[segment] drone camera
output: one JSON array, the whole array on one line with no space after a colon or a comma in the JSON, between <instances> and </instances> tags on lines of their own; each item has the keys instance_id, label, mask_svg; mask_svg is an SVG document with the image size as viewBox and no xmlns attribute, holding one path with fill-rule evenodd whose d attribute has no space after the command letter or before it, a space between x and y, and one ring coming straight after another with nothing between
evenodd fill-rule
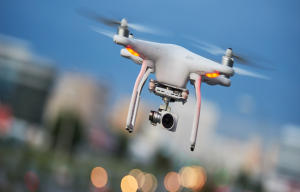
<instances>
[{"instance_id":1,"label":"drone camera","mask_svg":"<svg viewBox=\"0 0 300 192\"><path fill-rule=\"evenodd\" d=\"M158 111L160 112L155 111L151 111L149 114L149 119L152 124L153 125L157 125L158 123L162 125L162 127L170 131L175 132L176 130L177 122L178 118L177 115L174 114L167 111Z\"/></svg>"}]
</instances>

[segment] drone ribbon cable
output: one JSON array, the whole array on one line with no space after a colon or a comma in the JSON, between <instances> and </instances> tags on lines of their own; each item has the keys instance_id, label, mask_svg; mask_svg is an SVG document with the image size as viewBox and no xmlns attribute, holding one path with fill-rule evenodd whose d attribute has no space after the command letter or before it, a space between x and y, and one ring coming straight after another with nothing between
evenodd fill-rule
<instances>
[{"instance_id":1,"label":"drone ribbon cable","mask_svg":"<svg viewBox=\"0 0 300 192\"><path fill-rule=\"evenodd\" d=\"M196 104L196 110L193 123L192 131L190 140L191 142L191 151L193 151L195 147L197 136L198 129L199 123L200 114L201 102L201 75L196 75L199 76L195 79L194 83L196 94L197 103Z\"/></svg>"}]
</instances>

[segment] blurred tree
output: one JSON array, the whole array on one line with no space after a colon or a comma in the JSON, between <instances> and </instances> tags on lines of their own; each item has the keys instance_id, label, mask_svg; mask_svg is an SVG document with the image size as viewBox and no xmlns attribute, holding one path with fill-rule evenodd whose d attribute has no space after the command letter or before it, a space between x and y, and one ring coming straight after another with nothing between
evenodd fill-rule
<instances>
[{"instance_id":1,"label":"blurred tree","mask_svg":"<svg viewBox=\"0 0 300 192\"><path fill-rule=\"evenodd\" d=\"M118 133L117 138L118 143L116 144L115 153L116 157L121 159L125 158L128 151L128 136L127 136L123 134L119 134Z\"/></svg>"},{"instance_id":2,"label":"blurred tree","mask_svg":"<svg viewBox=\"0 0 300 192\"><path fill-rule=\"evenodd\" d=\"M238 175L236 179L236 185L239 187L244 188L248 188L250 184L250 178L248 174L244 171L241 171Z\"/></svg>"},{"instance_id":3,"label":"blurred tree","mask_svg":"<svg viewBox=\"0 0 300 192\"><path fill-rule=\"evenodd\" d=\"M158 170L162 171L166 171L171 169L172 167L172 162L170 158L166 154L166 153L161 150L160 150L155 154L154 161L154 165Z\"/></svg>"},{"instance_id":4,"label":"blurred tree","mask_svg":"<svg viewBox=\"0 0 300 192\"><path fill-rule=\"evenodd\" d=\"M216 186L214 178L210 175L207 175L206 182L204 186L202 186L204 187L198 190L200 192L209 192L216 191Z\"/></svg>"},{"instance_id":5,"label":"blurred tree","mask_svg":"<svg viewBox=\"0 0 300 192\"><path fill-rule=\"evenodd\" d=\"M225 168L221 168L217 169L214 173L213 178L217 186L224 185L228 185L230 182L230 176Z\"/></svg>"},{"instance_id":6,"label":"blurred tree","mask_svg":"<svg viewBox=\"0 0 300 192\"><path fill-rule=\"evenodd\" d=\"M241 170L237 177L235 181L235 185L239 188L245 190L253 191L258 192L263 192L264 190L262 184L263 183L259 180L254 180L249 173L243 170Z\"/></svg>"},{"instance_id":7,"label":"blurred tree","mask_svg":"<svg viewBox=\"0 0 300 192\"><path fill-rule=\"evenodd\" d=\"M80 143L83 139L83 130L84 126L82 121L79 116L75 113L70 111L63 111L65 112L61 112L50 126L52 141L52 149L56 150L60 150L65 152L69 152L71 155L75 150L75 149Z\"/></svg>"}]
</instances>

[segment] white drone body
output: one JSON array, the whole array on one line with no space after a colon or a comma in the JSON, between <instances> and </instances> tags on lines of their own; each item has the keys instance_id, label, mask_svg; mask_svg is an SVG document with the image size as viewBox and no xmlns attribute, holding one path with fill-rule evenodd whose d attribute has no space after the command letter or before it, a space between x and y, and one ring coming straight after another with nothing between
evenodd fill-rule
<instances>
[{"instance_id":1,"label":"white drone body","mask_svg":"<svg viewBox=\"0 0 300 192\"><path fill-rule=\"evenodd\" d=\"M132 132L135 124L137 114L141 91L150 73L155 73L156 81L151 79L149 86L149 90L162 97L166 105L160 107L159 112L151 111L149 119L153 125L161 123L163 127L171 131L175 131L177 122L177 116L171 113L168 105L170 101L173 102L177 101L186 102L188 95L188 90L185 88L189 80L195 87L197 102L191 136L191 150L193 151L195 147L199 121L200 114L201 98L200 90L201 82L205 82L209 84L219 84L225 86L230 86L230 78L234 73L232 66L233 62L231 49L228 49L223 59L223 65L203 57L188 50L178 45L159 43L141 40L133 38L129 33L127 26L127 22L124 18L120 24L118 34L114 35L113 38L114 42L125 47L121 51L121 56L128 58L141 65L141 69L135 83L130 103L128 115L127 117L126 128L129 132ZM210 78L206 74L217 74Z\"/></svg>"},{"instance_id":2,"label":"white drone body","mask_svg":"<svg viewBox=\"0 0 300 192\"><path fill-rule=\"evenodd\" d=\"M222 58L222 63L218 63L203 57L188 50L180 46L172 44L159 43L136 39L129 32L128 27L142 29L137 25L127 23L126 18L119 21L108 19L98 15L92 14L89 12L83 12L84 15L101 22L109 26L119 26L117 35L112 35L102 31L95 30L102 34L113 38L115 43L124 47L121 51L121 56L130 59L136 63L141 65L140 71L136 79L130 103L126 125L126 129L131 133L135 125L136 118L142 89L150 73L155 73L156 80L150 80L149 85L149 90L156 95L161 96L165 104L160 106L158 111L151 111L149 115L150 122L154 125L160 124L170 131L175 131L178 119L177 115L171 112L168 102L179 102L186 103L189 93L186 86L189 81L194 84L197 102L195 109L193 125L190 139L192 152L194 150L196 142L200 114L201 100L201 94L200 90L202 82L212 85L230 86L231 82L230 78L235 73L260 78L266 77L238 68L233 68L233 57L239 59L239 57L233 54L232 49L228 48Z\"/></svg>"},{"instance_id":3,"label":"white drone body","mask_svg":"<svg viewBox=\"0 0 300 192\"><path fill-rule=\"evenodd\" d=\"M121 55L125 57L129 58L136 62L141 64L146 63L148 67L153 69L155 73L157 81L167 84L175 86L181 88L185 88L191 74L206 75L204 74L218 72L225 75L229 76L233 76L234 70L230 67L225 65L221 65L218 63L211 60L207 59L188 50L183 47L176 45L172 44L168 44L158 43L130 38L125 37L118 35L114 35L114 42L118 44L122 45L135 51L140 56L135 56L126 49L121 49ZM223 78L217 80L229 85L230 81L229 78L222 82Z\"/></svg>"}]
</instances>

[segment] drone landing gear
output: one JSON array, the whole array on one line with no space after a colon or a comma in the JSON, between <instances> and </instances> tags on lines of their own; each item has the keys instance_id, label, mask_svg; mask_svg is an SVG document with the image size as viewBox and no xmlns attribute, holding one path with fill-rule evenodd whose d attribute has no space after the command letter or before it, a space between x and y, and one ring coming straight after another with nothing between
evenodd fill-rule
<instances>
[{"instance_id":1,"label":"drone landing gear","mask_svg":"<svg viewBox=\"0 0 300 192\"><path fill-rule=\"evenodd\" d=\"M197 102L196 105L196 111L194 117L193 125L192 129L191 138L190 136L191 148L190 146L191 151L194 151L195 146L196 142L197 135L199 122L200 115L201 101L201 90L200 92L201 84L201 76L197 74L192 74L190 79L195 88Z\"/></svg>"},{"instance_id":2,"label":"drone landing gear","mask_svg":"<svg viewBox=\"0 0 300 192\"><path fill-rule=\"evenodd\" d=\"M154 111L150 111L149 119L154 126L159 123L166 129L173 132L176 130L177 122L177 115L170 113L171 110L169 106L169 102L174 102L178 101L184 103L187 101L188 95L189 93L187 89L180 88L172 86L167 84L161 83L151 79L149 85L149 90L155 94L163 98L165 104L160 106L158 112ZM150 73L154 70L144 62L143 63L140 72L136 80L131 99L127 118L126 129L131 133L133 129L136 119L137 112L140 98L141 91ZM201 76L197 74L191 74L190 79L195 88L197 101L196 106L196 110L194 118L191 136L190 140L191 144L190 151L194 151L197 136L199 120L200 116L201 98L201 94L200 90L201 86Z\"/></svg>"},{"instance_id":3,"label":"drone landing gear","mask_svg":"<svg viewBox=\"0 0 300 192\"><path fill-rule=\"evenodd\" d=\"M139 104L141 91L150 73L153 72L153 69L148 67L146 63L144 61L143 63L140 72L136 80L133 91L130 103L129 108L126 125L126 130L130 133L132 132L135 124L138 107Z\"/></svg>"},{"instance_id":4,"label":"drone landing gear","mask_svg":"<svg viewBox=\"0 0 300 192\"><path fill-rule=\"evenodd\" d=\"M172 86L167 84L161 83L151 79L149 85L149 90L155 94L163 98L165 104L160 106L158 112L152 111L150 112L149 117L150 122L154 125L161 123L163 127L171 131L175 131L177 123L177 116L170 112L169 102L174 102L179 101L185 103L187 99L189 93L187 89L180 88ZM201 101L201 94L200 90L201 86L201 76L197 74L191 74L190 77L191 83L194 85L196 94L197 101L196 105L196 109L194 117L192 130L190 140L191 145L190 148L191 151L194 151L196 143L200 115ZM165 126L171 122L172 128ZM169 119L163 117L168 114Z\"/></svg>"}]
</instances>

